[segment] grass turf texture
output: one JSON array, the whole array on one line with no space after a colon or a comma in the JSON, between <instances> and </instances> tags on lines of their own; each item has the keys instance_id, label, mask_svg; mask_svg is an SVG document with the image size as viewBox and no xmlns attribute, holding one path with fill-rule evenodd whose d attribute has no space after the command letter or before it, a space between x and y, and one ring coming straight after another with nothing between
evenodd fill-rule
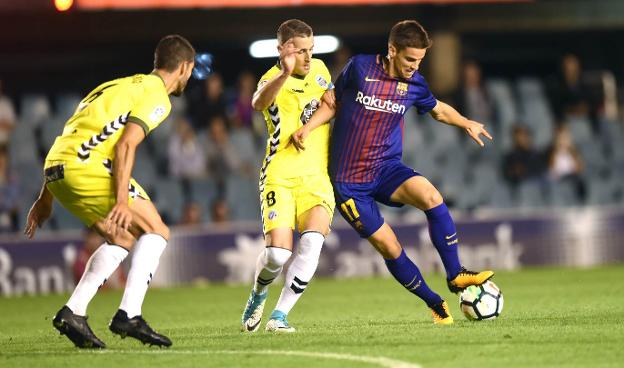
<instances>
[{"instance_id":1,"label":"grass turf texture","mask_svg":"<svg viewBox=\"0 0 624 368\"><path fill-rule=\"evenodd\" d=\"M458 297L446 291L442 275L427 275L428 283L448 300L456 322L453 326L433 326L429 311L423 303L390 279L340 280L321 279L313 281L288 319L299 331L293 335L274 335L264 331L264 325L277 299L281 285L272 284L261 331L251 335L239 332L240 315L248 294L248 287L216 285L201 287L150 290L143 311L144 317L157 330L169 336L175 343L170 350L150 348L131 338L123 340L109 332L107 326L118 305L121 296L119 291L105 291L96 296L89 308L89 322L94 332L109 345L105 352L80 351L51 326L51 317L68 298L61 295L0 299L0 367L167 367L374 367L378 364L321 357L283 355L266 352L280 350L348 354L353 356L384 357L425 367L622 367L624 358L624 265L585 270L565 269L533 269L497 274L494 279L504 292L505 306L501 317L495 321L468 322L459 311Z\"/></svg>"}]
</instances>

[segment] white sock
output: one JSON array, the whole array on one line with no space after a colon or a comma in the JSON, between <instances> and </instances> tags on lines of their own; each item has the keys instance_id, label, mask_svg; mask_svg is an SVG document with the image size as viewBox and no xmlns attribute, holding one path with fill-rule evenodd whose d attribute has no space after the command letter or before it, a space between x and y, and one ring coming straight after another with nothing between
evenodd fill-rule
<instances>
[{"instance_id":1,"label":"white sock","mask_svg":"<svg viewBox=\"0 0 624 368\"><path fill-rule=\"evenodd\" d=\"M257 294L261 294L267 291L268 287L280 273L282 270L284 265L292 255L292 251L287 249L268 246L260 254L257 261L255 279L254 290Z\"/></svg>"},{"instance_id":2,"label":"white sock","mask_svg":"<svg viewBox=\"0 0 624 368\"><path fill-rule=\"evenodd\" d=\"M287 272L283 289L275 309L284 313L288 314L300 297L317 269L320 254L325 237L321 233L312 231L302 233L297 253Z\"/></svg>"},{"instance_id":3,"label":"white sock","mask_svg":"<svg viewBox=\"0 0 624 368\"><path fill-rule=\"evenodd\" d=\"M159 259L168 242L161 236L157 234L144 234L138 240L134 248L131 266L128 275L126 285L121 303L119 308L127 313L129 319L142 314L141 309L149 284L150 283L159 263Z\"/></svg>"},{"instance_id":4,"label":"white sock","mask_svg":"<svg viewBox=\"0 0 624 368\"><path fill-rule=\"evenodd\" d=\"M66 305L71 309L73 313L85 317L88 304L95 295L97 291L106 281L109 276L116 270L119 265L128 255L128 251L120 246L104 243L92 254L88 261L84 272Z\"/></svg>"}]
</instances>

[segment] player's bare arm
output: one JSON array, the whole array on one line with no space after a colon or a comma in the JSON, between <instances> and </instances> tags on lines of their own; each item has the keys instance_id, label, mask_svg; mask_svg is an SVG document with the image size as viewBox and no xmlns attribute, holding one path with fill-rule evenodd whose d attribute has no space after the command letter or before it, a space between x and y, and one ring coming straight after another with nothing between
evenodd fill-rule
<instances>
[{"instance_id":1,"label":"player's bare arm","mask_svg":"<svg viewBox=\"0 0 624 368\"><path fill-rule=\"evenodd\" d=\"M118 229L128 230L132 220L132 215L128 204L129 188L129 183L137 147L144 138L145 134L141 126L130 122L125 128L122 136L115 146L115 158L113 162L113 174L114 178L116 203L109 213L105 220L105 226L109 232L115 235Z\"/></svg>"},{"instance_id":2,"label":"player's bare arm","mask_svg":"<svg viewBox=\"0 0 624 368\"><path fill-rule=\"evenodd\" d=\"M45 221L50 217L52 210L53 197L44 183L41 189L39 196L30 209L27 218L24 234L30 239L35 235L37 228L42 226Z\"/></svg>"},{"instance_id":3,"label":"player's bare arm","mask_svg":"<svg viewBox=\"0 0 624 368\"><path fill-rule=\"evenodd\" d=\"M451 106L443 102L438 100L436 105L431 112L431 116L438 121L465 129L468 135L478 144L483 147L484 144L480 137L481 134L491 140L493 139L489 132L484 128L484 124L468 119L460 114L458 111Z\"/></svg>"},{"instance_id":4,"label":"player's bare arm","mask_svg":"<svg viewBox=\"0 0 624 368\"><path fill-rule=\"evenodd\" d=\"M335 116L336 110L336 102L334 90L333 89L325 91L321 99L321 103L318 109L314 113L308 122L293 133L290 138L288 144L292 144L298 151L305 150L304 142L308 135L315 129L327 123Z\"/></svg>"},{"instance_id":5,"label":"player's bare arm","mask_svg":"<svg viewBox=\"0 0 624 368\"><path fill-rule=\"evenodd\" d=\"M252 107L257 111L262 111L267 109L274 101L283 85L294 70L295 64L295 54L300 51L295 47L292 38L282 45L278 46L281 71L280 73L263 85L258 88L252 99Z\"/></svg>"}]
</instances>

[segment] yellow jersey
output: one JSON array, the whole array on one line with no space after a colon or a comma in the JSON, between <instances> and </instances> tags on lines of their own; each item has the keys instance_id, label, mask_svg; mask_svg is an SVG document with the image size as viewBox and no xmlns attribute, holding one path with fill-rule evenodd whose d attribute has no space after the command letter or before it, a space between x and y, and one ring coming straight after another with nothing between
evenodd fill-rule
<instances>
[{"instance_id":1,"label":"yellow jersey","mask_svg":"<svg viewBox=\"0 0 624 368\"><path fill-rule=\"evenodd\" d=\"M330 128L328 124L324 124L309 135L305 143L306 147L304 151L298 152L292 144L286 147L292 133L305 124L320 105L321 97L326 90L333 88L329 71L323 62L318 59L312 59L310 65L310 72L304 77L291 75L281 88L274 102L263 113L268 130L268 135L266 155L260 174L261 188L266 180L299 177L309 175L323 174L327 175L328 169L329 137ZM259 88L277 75L281 70L277 64L262 76L258 84Z\"/></svg>"},{"instance_id":2,"label":"yellow jersey","mask_svg":"<svg viewBox=\"0 0 624 368\"><path fill-rule=\"evenodd\" d=\"M70 160L85 163L93 159L101 160L114 158L114 147L128 121L139 124L144 130L146 135L160 124L170 113L171 105L164 82L160 76L153 74L139 74L103 83L91 92L81 101L73 115L65 124L62 134L57 137L47 156L45 161L65 161Z\"/></svg>"}]
</instances>

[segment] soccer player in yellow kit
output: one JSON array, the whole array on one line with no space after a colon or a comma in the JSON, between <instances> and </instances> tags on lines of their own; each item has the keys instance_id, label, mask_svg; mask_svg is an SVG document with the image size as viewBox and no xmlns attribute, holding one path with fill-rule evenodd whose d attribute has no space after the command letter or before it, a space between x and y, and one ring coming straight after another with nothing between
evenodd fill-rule
<instances>
[{"instance_id":1,"label":"soccer player in yellow kit","mask_svg":"<svg viewBox=\"0 0 624 368\"><path fill-rule=\"evenodd\" d=\"M269 132L266 155L260 174L260 190L261 210L266 247L258 257L255 275L255 282L242 317L242 331L254 332L259 328L269 285L280 274L285 263L292 257L279 300L266 325L266 330L274 332L295 332L294 328L289 325L286 317L306 288L316 270L323 242L328 232L334 208L334 196L328 173L329 124L317 129L310 135L308 148L300 155L294 146L288 144L288 137L306 122L321 103L321 97L325 91L332 88L329 72L322 61L312 58L314 43L312 28L301 20L291 19L281 24L277 32L279 62L261 77L252 102L254 109L263 112ZM297 252L293 254L293 232L296 228L301 234Z\"/></svg>"},{"instance_id":2,"label":"soccer player in yellow kit","mask_svg":"<svg viewBox=\"0 0 624 368\"><path fill-rule=\"evenodd\" d=\"M30 238L50 215L54 198L85 224L100 233L106 240L90 258L84 273L69 300L58 312L53 320L53 326L80 348L104 348L105 344L95 336L86 321L87 306L99 288L126 257L130 249L134 247L133 258L121 304L108 327L111 331L124 337L131 336L146 344L161 346L171 346L170 338L153 331L141 315L141 307L150 282L169 238L169 229L162 221L156 209L143 189L131 176L137 145L170 114L171 106L169 95L181 95L191 75L194 64L195 50L187 40L176 34L160 39L154 54L154 70L149 74L139 74L107 82L97 87L81 101L74 114L65 125L62 135L57 137L45 160L43 185L39 196L28 213L25 234Z\"/></svg>"}]
</instances>

